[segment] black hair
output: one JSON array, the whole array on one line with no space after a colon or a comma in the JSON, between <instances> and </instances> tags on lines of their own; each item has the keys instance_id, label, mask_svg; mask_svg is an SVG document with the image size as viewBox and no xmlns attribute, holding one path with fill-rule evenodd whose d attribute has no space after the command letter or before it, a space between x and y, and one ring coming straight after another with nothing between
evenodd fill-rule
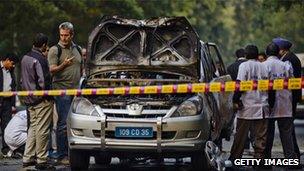
<instances>
[{"instance_id":1,"label":"black hair","mask_svg":"<svg viewBox=\"0 0 304 171\"><path fill-rule=\"evenodd\" d=\"M247 45L245 48L245 55L247 59L257 59L258 57L258 50L257 46L253 45Z\"/></svg>"},{"instance_id":2,"label":"black hair","mask_svg":"<svg viewBox=\"0 0 304 171\"><path fill-rule=\"evenodd\" d=\"M245 50L242 48L235 51L236 58L237 57L238 58L245 57Z\"/></svg>"},{"instance_id":3,"label":"black hair","mask_svg":"<svg viewBox=\"0 0 304 171\"><path fill-rule=\"evenodd\" d=\"M41 33L38 33L35 37L34 41L33 42L33 46L37 48L41 48L43 45L48 43L48 38L45 34Z\"/></svg>"},{"instance_id":4,"label":"black hair","mask_svg":"<svg viewBox=\"0 0 304 171\"><path fill-rule=\"evenodd\" d=\"M261 52L257 55L259 56L263 56L264 59L267 59L266 53L265 52Z\"/></svg>"},{"instance_id":5,"label":"black hair","mask_svg":"<svg viewBox=\"0 0 304 171\"><path fill-rule=\"evenodd\" d=\"M279 46L274 43L270 43L266 48L266 52L267 56L278 56L280 48L279 47Z\"/></svg>"},{"instance_id":6,"label":"black hair","mask_svg":"<svg viewBox=\"0 0 304 171\"><path fill-rule=\"evenodd\" d=\"M8 53L4 56L2 56L1 55L0 60L3 61L7 59L10 59L8 60L15 62L13 63L18 63L19 60L16 54L12 53Z\"/></svg>"}]
</instances>

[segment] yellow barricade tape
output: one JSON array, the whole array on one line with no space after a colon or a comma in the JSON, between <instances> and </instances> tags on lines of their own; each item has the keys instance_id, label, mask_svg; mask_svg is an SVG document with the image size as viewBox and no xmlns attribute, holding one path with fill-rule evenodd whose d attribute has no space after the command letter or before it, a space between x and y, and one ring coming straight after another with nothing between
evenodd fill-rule
<instances>
[{"instance_id":1,"label":"yellow barricade tape","mask_svg":"<svg viewBox=\"0 0 304 171\"><path fill-rule=\"evenodd\" d=\"M225 83L225 90L226 92L230 92L235 91L236 87L235 85L236 85L234 81L229 81Z\"/></svg>"},{"instance_id":2,"label":"yellow barricade tape","mask_svg":"<svg viewBox=\"0 0 304 171\"><path fill-rule=\"evenodd\" d=\"M0 92L0 97L6 97L18 95L19 96L49 96L72 95L108 95L113 94L117 95L136 94L150 94L173 93L196 93L215 92L219 92L223 91L227 92L240 91L249 91L253 90L266 91L270 89L277 90L287 89L292 90L304 88L304 77L302 78L292 78L287 80L279 79L274 80L270 85L270 80L259 80L255 82L251 80L247 81L242 81L238 84L233 81L228 81L224 83L216 82L208 83L193 83L185 84L148 86L121 87L109 88L84 89L54 90L25 91L11 92Z\"/></svg>"},{"instance_id":3,"label":"yellow barricade tape","mask_svg":"<svg viewBox=\"0 0 304 171\"><path fill-rule=\"evenodd\" d=\"M253 88L253 81L244 81L240 82L240 91L251 91Z\"/></svg>"},{"instance_id":4,"label":"yellow barricade tape","mask_svg":"<svg viewBox=\"0 0 304 171\"><path fill-rule=\"evenodd\" d=\"M257 90L264 91L268 90L269 88L269 80L260 80L259 79L258 84Z\"/></svg>"},{"instance_id":5,"label":"yellow barricade tape","mask_svg":"<svg viewBox=\"0 0 304 171\"><path fill-rule=\"evenodd\" d=\"M288 89L292 90L297 89L301 89L301 78L296 78L292 79L289 79L288 82Z\"/></svg>"},{"instance_id":6,"label":"yellow barricade tape","mask_svg":"<svg viewBox=\"0 0 304 171\"><path fill-rule=\"evenodd\" d=\"M212 92L220 92L221 90L221 83L217 82L214 82L210 84L209 91Z\"/></svg>"},{"instance_id":7,"label":"yellow barricade tape","mask_svg":"<svg viewBox=\"0 0 304 171\"><path fill-rule=\"evenodd\" d=\"M161 92L164 93L169 93L173 92L173 85L163 85L162 88Z\"/></svg>"},{"instance_id":8,"label":"yellow barricade tape","mask_svg":"<svg viewBox=\"0 0 304 171\"><path fill-rule=\"evenodd\" d=\"M177 93L187 93L188 88L188 84L181 84L177 86Z\"/></svg>"},{"instance_id":9,"label":"yellow barricade tape","mask_svg":"<svg viewBox=\"0 0 304 171\"><path fill-rule=\"evenodd\" d=\"M282 90L284 87L284 80L282 79L276 79L278 80L274 80L273 85L273 90Z\"/></svg>"},{"instance_id":10,"label":"yellow barricade tape","mask_svg":"<svg viewBox=\"0 0 304 171\"><path fill-rule=\"evenodd\" d=\"M205 90L206 84L204 83L196 83L192 84L192 92L197 93L201 92L201 93L205 92Z\"/></svg>"}]
</instances>

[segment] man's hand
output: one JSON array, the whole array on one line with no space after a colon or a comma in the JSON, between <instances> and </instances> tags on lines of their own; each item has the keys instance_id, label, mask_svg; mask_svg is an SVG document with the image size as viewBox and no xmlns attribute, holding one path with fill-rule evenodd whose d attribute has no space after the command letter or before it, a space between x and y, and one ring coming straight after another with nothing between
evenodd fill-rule
<instances>
[{"instance_id":1,"label":"man's hand","mask_svg":"<svg viewBox=\"0 0 304 171\"><path fill-rule=\"evenodd\" d=\"M12 114L15 114L17 112L16 107L12 106Z\"/></svg>"},{"instance_id":2,"label":"man's hand","mask_svg":"<svg viewBox=\"0 0 304 171\"><path fill-rule=\"evenodd\" d=\"M242 110L244 107L242 101L240 101L236 103L233 103L233 111L236 112L238 110Z\"/></svg>"},{"instance_id":3,"label":"man's hand","mask_svg":"<svg viewBox=\"0 0 304 171\"><path fill-rule=\"evenodd\" d=\"M76 58L74 56L70 58L65 58L65 59L62 64L65 66L68 66L72 64L73 63L73 59Z\"/></svg>"}]
</instances>

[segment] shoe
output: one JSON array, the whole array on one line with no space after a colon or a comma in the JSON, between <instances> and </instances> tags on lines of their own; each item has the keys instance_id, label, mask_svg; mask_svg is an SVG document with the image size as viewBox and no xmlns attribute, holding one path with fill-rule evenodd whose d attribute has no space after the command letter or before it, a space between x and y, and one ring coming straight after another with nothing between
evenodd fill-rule
<instances>
[{"instance_id":1,"label":"shoe","mask_svg":"<svg viewBox=\"0 0 304 171\"><path fill-rule=\"evenodd\" d=\"M3 157L6 158L11 158L13 154L13 152L14 151L10 150L5 154L3 152Z\"/></svg>"},{"instance_id":2,"label":"shoe","mask_svg":"<svg viewBox=\"0 0 304 171\"><path fill-rule=\"evenodd\" d=\"M35 165L35 169L40 170L56 170L56 168L52 165L48 163L44 162L46 163L40 163Z\"/></svg>"},{"instance_id":3,"label":"shoe","mask_svg":"<svg viewBox=\"0 0 304 171\"><path fill-rule=\"evenodd\" d=\"M59 159L60 157L60 155L56 152L49 152L48 157L54 159Z\"/></svg>"},{"instance_id":4,"label":"shoe","mask_svg":"<svg viewBox=\"0 0 304 171\"><path fill-rule=\"evenodd\" d=\"M224 166L227 168L229 168L233 167L233 164L231 160L225 160L224 162Z\"/></svg>"},{"instance_id":5,"label":"shoe","mask_svg":"<svg viewBox=\"0 0 304 171\"><path fill-rule=\"evenodd\" d=\"M10 157L11 156L13 151L9 150L11 149L6 148L1 150L2 153L4 158Z\"/></svg>"},{"instance_id":6,"label":"shoe","mask_svg":"<svg viewBox=\"0 0 304 171\"><path fill-rule=\"evenodd\" d=\"M14 152L11 157L11 158L18 159L22 159L23 156L24 155L18 152Z\"/></svg>"},{"instance_id":7,"label":"shoe","mask_svg":"<svg viewBox=\"0 0 304 171\"><path fill-rule=\"evenodd\" d=\"M63 157L65 158L59 159L57 163L63 165L69 165L69 163L70 165L69 160L67 156Z\"/></svg>"},{"instance_id":8,"label":"shoe","mask_svg":"<svg viewBox=\"0 0 304 171\"><path fill-rule=\"evenodd\" d=\"M23 167L27 167L36 165L37 164L36 161L31 161L29 162L23 162Z\"/></svg>"}]
</instances>

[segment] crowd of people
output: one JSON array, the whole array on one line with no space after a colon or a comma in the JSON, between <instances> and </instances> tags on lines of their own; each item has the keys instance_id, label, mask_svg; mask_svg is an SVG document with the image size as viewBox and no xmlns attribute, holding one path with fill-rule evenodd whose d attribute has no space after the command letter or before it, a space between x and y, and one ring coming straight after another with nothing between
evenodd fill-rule
<instances>
[{"instance_id":1,"label":"crowd of people","mask_svg":"<svg viewBox=\"0 0 304 171\"><path fill-rule=\"evenodd\" d=\"M47 159L52 158L63 164L69 164L68 155L67 126L66 121L68 113L72 100L72 96L28 96L23 99L23 102L26 106L26 111L19 111L12 120L12 113L16 112L15 103L15 96L11 97L0 97L0 111L2 136L2 148L1 150L4 155L22 153L23 167L34 166L41 170L55 168ZM285 158L300 158L300 153L295 134L293 121L297 103L300 101L301 93L299 90L271 90L269 91L258 91L236 92L233 97L233 105L237 120L236 132L231 150L230 160L241 158L245 147L246 149L250 141L254 146L254 158L271 158L271 153L274 137L274 125L277 120ZM78 88L78 84L80 77L84 74L83 61L86 54L86 51L73 42L74 28L70 22L65 22L59 25L59 43L49 48L48 45L48 37L42 33L37 34L34 40L32 50L22 57L21 64L21 84L22 90L30 91L39 90L62 89L71 89ZM268 79L272 80L282 78L301 77L301 65L299 59L290 50L292 43L286 39L280 38L275 38L266 48L264 53L259 53L258 48L254 45L248 45L243 49L238 49L236 52L237 59L233 64L228 67L228 72L231 76L232 80L237 81ZM0 88L0 92L12 91L16 91L16 85L14 73L14 66L18 61L16 56L10 54L1 57ZM56 128L56 153L52 147L50 133L54 124ZM20 131L12 132L12 128L20 122ZM56 110L57 122L53 123L53 118L54 110ZM18 140L14 139L18 136Z\"/></svg>"},{"instance_id":2,"label":"crowd of people","mask_svg":"<svg viewBox=\"0 0 304 171\"><path fill-rule=\"evenodd\" d=\"M274 139L275 123L277 121L281 141L285 158L294 159L300 158L300 152L296 138L294 124L294 118L297 104L301 99L301 90L290 90L284 89L282 90L257 91L235 92L233 99L233 105L237 120L236 127L236 131L230 153L229 162L241 158L245 148L249 148L250 141L254 149L254 158L272 158L271 153ZM294 53L290 51L292 43L284 38L274 38L270 44L266 48L264 53L259 53L258 48L254 45L248 45L243 49L238 49L236 52L237 60L229 66L227 70L233 80L237 81L258 80L263 80L286 79L293 77L301 78L301 63ZM261 166L262 168L267 169L272 166ZM300 166L292 166L295 167L302 167Z\"/></svg>"},{"instance_id":3,"label":"crowd of people","mask_svg":"<svg viewBox=\"0 0 304 171\"><path fill-rule=\"evenodd\" d=\"M5 156L14 156L21 153L24 167L33 166L39 170L43 170L56 169L48 158L54 158L59 164L69 164L68 155L67 126L66 121L68 113L72 100L72 96L59 96L55 97L49 96L25 96L22 101L26 106L26 111L19 111L11 121L12 113L16 110L15 105L15 96L12 97L0 97L0 109L2 137L2 154ZM48 37L42 33L38 33L34 39L31 51L22 57L21 64L21 84L22 90L30 91L39 90L64 89L71 89L78 88L79 81L84 71L83 62L86 51L73 42L74 29L72 23L66 22L59 25L59 43L49 48L48 45ZM16 85L14 75L14 64L18 63L17 57L9 54L1 58L1 64L2 72L0 72L0 91L16 91ZM56 146L54 151L51 141L51 132L54 125L56 126ZM57 123L52 123L54 113L57 113ZM18 125L14 132L10 129L4 129L13 127Z\"/></svg>"}]
</instances>

